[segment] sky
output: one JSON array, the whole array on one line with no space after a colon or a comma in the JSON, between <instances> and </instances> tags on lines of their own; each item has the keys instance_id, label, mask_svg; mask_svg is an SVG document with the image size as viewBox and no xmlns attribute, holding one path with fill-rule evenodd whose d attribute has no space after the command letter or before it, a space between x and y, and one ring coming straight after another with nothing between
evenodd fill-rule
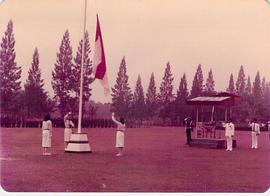
<instances>
[{"instance_id":1,"label":"sky","mask_svg":"<svg viewBox=\"0 0 270 196\"><path fill-rule=\"evenodd\" d=\"M114 86L121 59L125 56L130 87L133 91L139 74L141 75L144 91L146 92L152 71L154 73L158 91L164 73L166 62L170 62L174 80L174 94L179 86L180 79L185 72L187 76L189 90L191 87L193 78L198 65L202 65L205 83L210 68L214 76L216 90L221 91L227 88L230 74L232 73L236 81L240 65L244 66L246 76L250 75L252 83L257 71L270 82L270 5L264 0L199 0L195 1L185 0L87 0L87 29L90 35L90 41L92 52L94 45L96 22L96 13L98 13L102 32L107 64L107 71L110 87ZM79 41L82 37L83 31L83 22L84 0L5 0L0 5L0 35L2 39L9 20L12 19L14 26L16 61L18 65L22 67L22 87L27 77L35 47L39 49L40 59L40 66L46 89L52 97L53 95L51 84L52 73L61 41L65 31L69 30L73 53L75 57ZM92 85L92 99L99 102L111 102L111 96L105 97L101 84L96 80Z\"/></svg>"}]
</instances>

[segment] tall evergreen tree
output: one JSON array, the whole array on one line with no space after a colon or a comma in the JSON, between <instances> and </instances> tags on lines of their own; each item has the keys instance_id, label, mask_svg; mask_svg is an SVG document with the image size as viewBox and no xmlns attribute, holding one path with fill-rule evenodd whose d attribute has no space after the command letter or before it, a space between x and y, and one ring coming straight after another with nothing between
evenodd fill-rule
<instances>
[{"instance_id":1,"label":"tall evergreen tree","mask_svg":"<svg viewBox=\"0 0 270 196\"><path fill-rule=\"evenodd\" d=\"M120 65L116 81L116 83L112 89L112 110L116 112L117 115L124 116L125 118L129 118L129 111L131 106L132 96L131 90L129 86L128 79L126 64L125 57L123 57L123 58Z\"/></svg>"},{"instance_id":2,"label":"tall evergreen tree","mask_svg":"<svg viewBox=\"0 0 270 196\"><path fill-rule=\"evenodd\" d=\"M188 91L187 85L187 81L185 73L184 73L180 81L179 87L177 91L177 94L175 102L176 104L175 110L175 115L178 116L180 122L182 122L182 121L186 115L189 115L186 113L189 113L188 108L186 105L186 99L187 99L189 94Z\"/></svg>"},{"instance_id":3,"label":"tall evergreen tree","mask_svg":"<svg viewBox=\"0 0 270 196\"><path fill-rule=\"evenodd\" d=\"M191 96L194 97L201 95L203 91L204 86L203 85L203 75L202 71L201 64L199 64L193 80L193 83L191 91Z\"/></svg>"},{"instance_id":4,"label":"tall evergreen tree","mask_svg":"<svg viewBox=\"0 0 270 196\"><path fill-rule=\"evenodd\" d=\"M264 119L269 120L270 118L270 82L267 83L266 81L265 88L263 96L263 113Z\"/></svg>"},{"instance_id":5,"label":"tall evergreen tree","mask_svg":"<svg viewBox=\"0 0 270 196\"><path fill-rule=\"evenodd\" d=\"M251 115L253 116L251 117L255 117L259 118L262 117L263 107L263 99L261 85L260 75L258 71L255 78L255 79L253 83L252 92L253 101L251 107L252 111Z\"/></svg>"},{"instance_id":6,"label":"tall evergreen tree","mask_svg":"<svg viewBox=\"0 0 270 196\"><path fill-rule=\"evenodd\" d=\"M154 75L154 73L152 72L146 95L146 101L145 99L146 107L146 114L149 119L153 119L157 111L158 107L158 100L157 96L155 80Z\"/></svg>"},{"instance_id":7,"label":"tall evergreen tree","mask_svg":"<svg viewBox=\"0 0 270 196\"><path fill-rule=\"evenodd\" d=\"M160 107L159 116L163 119L163 123L164 123L166 118L175 118L174 114L173 101L174 97L173 92L173 87L172 83L174 78L171 72L170 64L169 61L166 65L166 66L162 82L161 81L160 92L158 96Z\"/></svg>"},{"instance_id":8,"label":"tall evergreen tree","mask_svg":"<svg viewBox=\"0 0 270 196\"><path fill-rule=\"evenodd\" d=\"M254 113L252 110L253 107L250 105L253 105L253 95L249 95L246 93L248 88L246 83L246 79L243 65L241 65L238 73L238 77L236 82L235 85L235 90L237 95L241 96L241 103L235 106L234 109L234 115L237 116L237 119L239 122L243 122L250 118L250 114L251 116L253 112Z\"/></svg>"},{"instance_id":9,"label":"tall evergreen tree","mask_svg":"<svg viewBox=\"0 0 270 196\"><path fill-rule=\"evenodd\" d=\"M213 77L212 69L210 69L206 83L205 87L205 91L207 95L208 94L210 95L214 93L215 91L214 86L215 88L215 83Z\"/></svg>"},{"instance_id":10,"label":"tall evergreen tree","mask_svg":"<svg viewBox=\"0 0 270 196\"><path fill-rule=\"evenodd\" d=\"M16 55L15 50L15 40L13 32L13 23L11 19L8 23L7 28L2 39L0 51L0 85L1 109L1 113L6 114L11 114L15 110L17 109L13 107L17 105L15 103L17 99L18 101L17 96L21 88L20 84L21 84L20 80L21 76L21 67L17 65L16 61L15 60Z\"/></svg>"},{"instance_id":11,"label":"tall evergreen tree","mask_svg":"<svg viewBox=\"0 0 270 196\"><path fill-rule=\"evenodd\" d=\"M144 93L141 81L141 79L140 75L139 75L137 80L133 97L132 104L132 112L135 119L143 120L145 116L145 104Z\"/></svg>"},{"instance_id":12,"label":"tall evergreen tree","mask_svg":"<svg viewBox=\"0 0 270 196\"><path fill-rule=\"evenodd\" d=\"M48 99L47 94L44 90L43 87L44 86L44 82L41 78L41 72L39 66L39 55L38 50L39 49L35 48L33 56L32 65L28 73L28 78L24 86L25 87L24 98L24 102L26 109L27 115L30 116L40 117L44 115L45 114L43 113L48 111L47 100Z\"/></svg>"},{"instance_id":13,"label":"tall evergreen tree","mask_svg":"<svg viewBox=\"0 0 270 196\"><path fill-rule=\"evenodd\" d=\"M236 93L239 95L243 95L245 93L246 81L244 70L243 65L241 65L238 75L238 77L236 83Z\"/></svg>"},{"instance_id":14,"label":"tall evergreen tree","mask_svg":"<svg viewBox=\"0 0 270 196\"><path fill-rule=\"evenodd\" d=\"M262 95L263 96L266 90L266 80L264 76L262 79L261 85Z\"/></svg>"},{"instance_id":15,"label":"tall evergreen tree","mask_svg":"<svg viewBox=\"0 0 270 196\"><path fill-rule=\"evenodd\" d=\"M227 90L227 92L231 93L235 93L234 81L232 73L230 76L229 83Z\"/></svg>"},{"instance_id":16,"label":"tall evergreen tree","mask_svg":"<svg viewBox=\"0 0 270 196\"><path fill-rule=\"evenodd\" d=\"M262 96L262 90L261 85L260 74L258 71L257 73L254 81L252 91L253 89L253 95L256 100L261 100Z\"/></svg>"},{"instance_id":17,"label":"tall evergreen tree","mask_svg":"<svg viewBox=\"0 0 270 196\"><path fill-rule=\"evenodd\" d=\"M159 99L160 104L165 105L171 102L174 97L173 92L173 87L172 83L174 78L171 72L170 64L171 63L167 62L163 78L160 88Z\"/></svg>"},{"instance_id":18,"label":"tall evergreen tree","mask_svg":"<svg viewBox=\"0 0 270 196\"><path fill-rule=\"evenodd\" d=\"M247 82L245 90L246 95L251 95L252 93L252 88L250 78L250 76L248 76Z\"/></svg>"},{"instance_id":19,"label":"tall evergreen tree","mask_svg":"<svg viewBox=\"0 0 270 196\"><path fill-rule=\"evenodd\" d=\"M56 97L58 101L58 107L62 117L64 116L66 112L71 111L75 112L74 111L78 108L74 108L76 107L76 92L74 88L74 75L73 77L74 70L74 66L72 62L72 49L70 45L70 42L69 33L67 29L66 31L61 42L61 44L59 48L59 52L57 53L57 57L54 70L52 73L52 86Z\"/></svg>"},{"instance_id":20,"label":"tall evergreen tree","mask_svg":"<svg viewBox=\"0 0 270 196\"><path fill-rule=\"evenodd\" d=\"M177 100L181 102L181 103L185 103L186 100L189 94L188 92L187 83L186 74L184 73L180 81L179 87L177 91L176 101Z\"/></svg>"},{"instance_id":21,"label":"tall evergreen tree","mask_svg":"<svg viewBox=\"0 0 270 196\"><path fill-rule=\"evenodd\" d=\"M94 81L91 79L92 69L92 62L90 59L91 47L90 49L89 35L87 31L86 31L85 35L84 58L84 66L83 93L83 104L82 102L83 107L82 110L84 115L85 107L85 102L89 101L91 95L91 91L90 84ZM76 104L76 108L78 108L79 97L80 89L80 77L82 54L82 47L83 41L82 39L79 43L78 49L76 55L74 59L74 67L72 76L74 79L74 85L73 87L76 94L76 98L77 102Z\"/></svg>"}]
</instances>

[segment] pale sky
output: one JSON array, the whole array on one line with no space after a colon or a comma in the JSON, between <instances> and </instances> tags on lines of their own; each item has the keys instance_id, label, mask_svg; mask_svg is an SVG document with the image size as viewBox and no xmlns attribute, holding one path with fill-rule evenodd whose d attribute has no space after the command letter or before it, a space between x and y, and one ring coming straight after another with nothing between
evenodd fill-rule
<instances>
[{"instance_id":1,"label":"pale sky","mask_svg":"<svg viewBox=\"0 0 270 196\"><path fill-rule=\"evenodd\" d=\"M151 72L154 72L158 90L163 76L166 63L170 60L174 81L174 94L179 85L180 77L186 72L189 90L198 64L202 64L205 82L208 75L208 71L212 68L214 76L216 90L224 90L228 87L229 76L232 72L236 81L240 65L244 65L245 74L251 76L252 83L257 71L269 81L270 77L270 5L264 0L162 0L88 0L87 19L87 29L90 34L91 47L93 52L96 21L95 14L98 12L102 31L107 63L109 83L112 87L115 83L117 74L122 57L126 57L127 68L130 86L133 91L138 75L140 73L145 93L148 86ZM51 79L56 57L64 32L69 29L74 57L77 50L78 43L82 36L84 0L5 0L0 6L0 34L1 40L9 20L12 19L14 23L14 33L16 41L16 61L22 68L22 83L26 80L33 56L34 48L38 47L40 58L40 65L46 89L52 95ZM99 82L95 81L92 87L92 97L95 101L106 102L111 101L111 97L104 97L103 90Z\"/></svg>"}]
</instances>

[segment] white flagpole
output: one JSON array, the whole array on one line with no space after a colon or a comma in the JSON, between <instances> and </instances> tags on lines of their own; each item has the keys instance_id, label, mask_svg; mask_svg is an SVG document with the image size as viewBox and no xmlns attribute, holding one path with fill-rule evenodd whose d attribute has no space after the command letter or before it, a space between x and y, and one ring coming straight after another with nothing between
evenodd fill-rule
<instances>
[{"instance_id":1,"label":"white flagpole","mask_svg":"<svg viewBox=\"0 0 270 196\"><path fill-rule=\"evenodd\" d=\"M83 36L82 49L81 66L80 83L80 91L79 104L79 108L78 125L78 133L81 133L81 129L82 113L82 109L83 93L83 84L84 68L84 61L85 45L85 37L86 25L86 21L87 5L87 0L85 0L84 20L83 29Z\"/></svg>"}]
</instances>

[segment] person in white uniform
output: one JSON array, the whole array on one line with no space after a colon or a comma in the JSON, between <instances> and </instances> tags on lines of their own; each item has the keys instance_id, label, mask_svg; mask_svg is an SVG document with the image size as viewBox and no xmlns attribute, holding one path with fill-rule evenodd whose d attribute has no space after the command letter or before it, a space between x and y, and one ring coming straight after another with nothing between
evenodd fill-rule
<instances>
[{"instance_id":1,"label":"person in white uniform","mask_svg":"<svg viewBox=\"0 0 270 196\"><path fill-rule=\"evenodd\" d=\"M51 149L51 142L52 134L52 123L50 117L50 116L48 113L44 118L43 122L42 123L42 141L43 155L51 155L51 150L50 151L49 153L49 149Z\"/></svg>"},{"instance_id":2,"label":"person in white uniform","mask_svg":"<svg viewBox=\"0 0 270 196\"><path fill-rule=\"evenodd\" d=\"M223 123L223 127L225 128L225 134L227 146L226 151L232 151L233 136L234 136L235 131L235 127L232 121L232 119L228 119L230 120L226 123Z\"/></svg>"},{"instance_id":3,"label":"person in white uniform","mask_svg":"<svg viewBox=\"0 0 270 196\"><path fill-rule=\"evenodd\" d=\"M71 119L71 114L73 113L69 112L64 116L64 126L65 124L64 136L65 148L67 147L68 143L70 140L71 135L72 133L72 129L70 129L74 127L74 124Z\"/></svg>"},{"instance_id":4,"label":"person in white uniform","mask_svg":"<svg viewBox=\"0 0 270 196\"><path fill-rule=\"evenodd\" d=\"M260 127L259 123L258 123L256 118L255 117L252 123L249 123L249 125L251 128L252 134L251 132L252 136L252 144L251 148L253 149L257 149L258 147L258 136L260 133Z\"/></svg>"},{"instance_id":5,"label":"person in white uniform","mask_svg":"<svg viewBox=\"0 0 270 196\"><path fill-rule=\"evenodd\" d=\"M114 113L112 113L112 117L113 123L114 121L117 125L116 138L116 146L118 149L118 154L117 152L116 156L122 156L123 154L124 142L124 138L126 127L124 118L120 117L120 121L117 121L115 118Z\"/></svg>"}]
</instances>

